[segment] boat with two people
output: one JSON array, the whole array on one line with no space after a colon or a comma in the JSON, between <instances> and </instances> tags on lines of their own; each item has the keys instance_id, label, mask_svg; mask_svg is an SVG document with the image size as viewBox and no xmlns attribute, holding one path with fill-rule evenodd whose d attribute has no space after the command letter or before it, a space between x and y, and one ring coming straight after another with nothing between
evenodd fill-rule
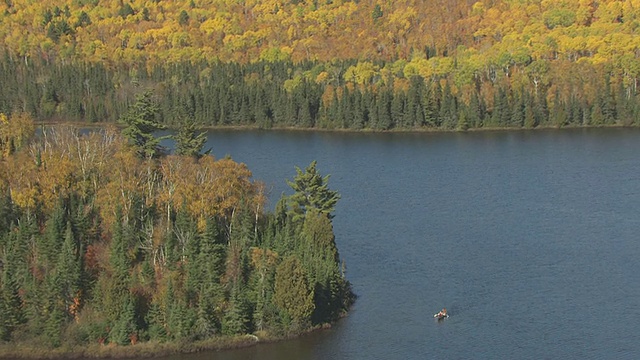
<instances>
[{"instance_id":1,"label":"boat with two people","mask_svg":"<svg viewBox=\"0 0 640 360\"><path fill-rule=\"evenodd\" d=\"M446 308L443 308L441 311L435 314L434 313L434 318L438 319L439 320L446 318L450 317L449 316L447 311Z\"/></svg>"}]
</instances>

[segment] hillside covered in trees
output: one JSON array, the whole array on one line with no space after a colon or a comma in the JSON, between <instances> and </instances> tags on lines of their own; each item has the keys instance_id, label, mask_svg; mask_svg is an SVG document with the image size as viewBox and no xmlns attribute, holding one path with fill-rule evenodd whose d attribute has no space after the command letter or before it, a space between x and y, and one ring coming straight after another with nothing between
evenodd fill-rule
<instances>
[{"instance_id":1,"label":"hillside covered in trees","mask_svg":"<svg viewBox=\"0 0 640 360\"><path fill-rule=\"evenodd\" d=\"M424 129L517 128L619 125L638 125L640 106L638 101L640 0L573 0L561 1L529 0L345 1L341 0L243 1L207 0L171 1L137 1L61 0L48 2L6 1L0 5L0 32L3 42L0 70L0 112L29 112L38 120L109 122L118 119L138 92L150 89L161 99L161 111L165 124L174 125L179 116L189 116L208 126L236 125L265 128L286 127L334 129Z\"/></svg>"},{"instance_id":2,"label":"hillside covered in trees","mask_svg":"<svg viewBox=\"0 0 640 360\"><path fill-rule=\"evenodd\" d=\"M187 155L171 155L145 150L155 145L153 138L140 142L131 127L150 123L138 109L145 108L147 97L140 96L128 116L137 118L120 133L110 128L82 135L74 128L54 127L34 136L33 120L26 114L0 116L0 355L40 354L32 349L55 348L97 355L99 345L162 344L215 344L220 337L252 334L268 338L286 337L338 319L354 300L333 238L332 213L340 194L328 188L328 176L322 177L316 170L315 161L303 170L299 169L290 183L294 194L283 196L273 212L266 211L262 184L253 180L247 167L228 158L218 159L198 152ZM198 147L199 136L191 136Z\"/></svg>"}]
</instances>

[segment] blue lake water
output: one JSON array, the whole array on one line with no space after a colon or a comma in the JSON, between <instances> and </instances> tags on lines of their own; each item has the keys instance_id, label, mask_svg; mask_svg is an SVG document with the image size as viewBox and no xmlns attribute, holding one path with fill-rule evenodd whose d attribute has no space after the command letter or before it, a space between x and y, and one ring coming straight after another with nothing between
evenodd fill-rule
<instances>
[{"instance_id":1,"label":"blue lake water","mask_svg":"<svg viewBox=\"0 0 640 360\"><path fill-rule=\"evenodd\" d=\"M640 358L640 129L583 129L558 131L392 134L235 131L210 131L208 144L218 158L227 155L248 165L256 179L264 180L274 204L282 192L290 193L284 180L294 178L296 165L303 168L316 159L321 174L332 174L328 185L342 194L334 221L337 245L358 299L351 313L332 328L297 339L238 350L174 356L175 360L234 359L561 359ZM437 322L432 314L447 306L450 318Z\"/></svg>"}]
</instances>

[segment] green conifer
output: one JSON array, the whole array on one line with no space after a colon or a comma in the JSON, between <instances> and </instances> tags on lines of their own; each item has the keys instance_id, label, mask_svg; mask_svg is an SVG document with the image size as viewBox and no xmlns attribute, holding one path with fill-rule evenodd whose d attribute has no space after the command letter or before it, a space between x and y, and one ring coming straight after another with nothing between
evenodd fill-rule
<instances>
[{"instance_id":1,"label":"green conifer","mask_svg":"<svg viewBox=\"0 0 640 360\"><path fill-rule=\"evenodd\" d=\"M329 190L328 183L330 175L323 177L319 174L316 168L317 163L314 159L303 173L300 168L296 167L297 174L292 181L287 180L287 184L296 192L288 198L289 199L292 210L297 217L304 216L308 210L314 209L320 213L324 214L330 218L333 217L332 213L340 196L337 191Z\"/></svg>"},{"instance_id":2,"label":"green conifer","mask_svg":"<svg viewBox=\"0 0 640 360\"><path fill-rule=\"evenodd\" d=\"M169 136L165 136L156 138L154 132L167 128L158 122L159 109L157 104L153 99L153 95L149 90L137 95L135 103L130 107L125 115L120 118L120 122L126 125L123 134L135 148L139 156L143 158L152 158L158 156L162 150L160 142Z\"/></svg>"}]
</instances>

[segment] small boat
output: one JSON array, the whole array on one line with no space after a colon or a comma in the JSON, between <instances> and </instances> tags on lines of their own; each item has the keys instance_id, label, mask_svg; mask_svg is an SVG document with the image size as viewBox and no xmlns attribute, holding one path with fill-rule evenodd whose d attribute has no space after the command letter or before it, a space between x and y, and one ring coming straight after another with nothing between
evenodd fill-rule
<instances>
[{"instance_id":1,"label":"small boat","mask_svg":"<svg viewBox=\"0 0 640 360\"><path fill-rule=\"evenodd\" d=\"M434 318L438 319L439 320L446 318L447 318L450 316L446 313L439 312L439 313L434 314Z\"/></svg>"}]
</instances>

